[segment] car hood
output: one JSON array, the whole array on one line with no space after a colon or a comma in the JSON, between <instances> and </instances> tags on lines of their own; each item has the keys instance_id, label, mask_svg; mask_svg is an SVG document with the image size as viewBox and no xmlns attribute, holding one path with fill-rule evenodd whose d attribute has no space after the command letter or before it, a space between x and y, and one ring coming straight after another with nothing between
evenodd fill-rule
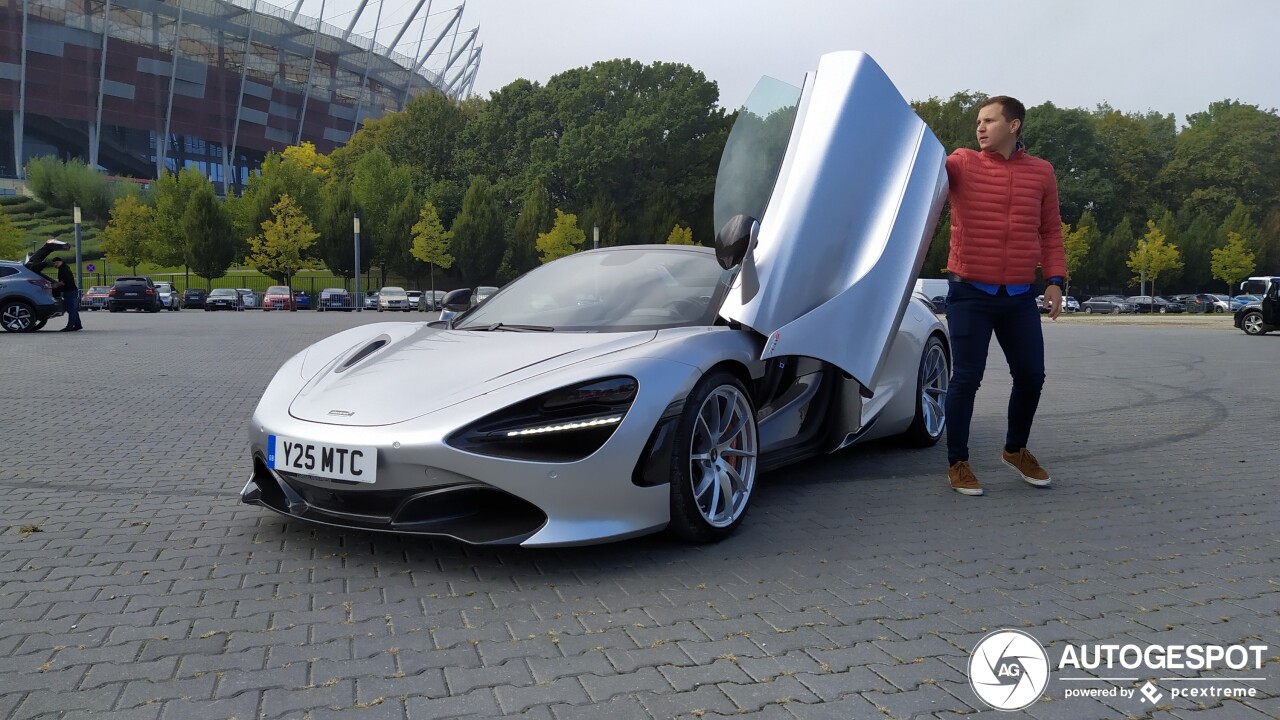
<instances>
[{"instance_id":1,"label":"car hood","mask_svg":"<svg viewBox=\"0 0 1280 720\"><path fill-rule=\"evenodd\" d=\"M722 159L716 190L717 215L741 213L759 218L759 234L719 312L769 338L761 358L790 355L814 357L835 364L867 388L874 388L922 265L947 193L945 149L871 57L859 52L836 52L822 56L817 71L807 77L795 108L795 120L778 174L761 217L754 208L732 209L733 185L745 182L727 167L743 154L735 140L743 116L736 123Z\"/></svg>"},{"instance_id":2,"label":"car hood","mask_svg":"<svg viewBox=\"0 0 1280 720\"><path fill-rule=\"evenodd\" d=\"M524 379L652 341L657 331L618 333L564 333L492 332L436 329L419 323L380 323L345 332L312 346L301 364L306 383L290 405L289 413L300 420L350 426L379 426L407 421L501 388Z\"/></svg>"}]
</instances>

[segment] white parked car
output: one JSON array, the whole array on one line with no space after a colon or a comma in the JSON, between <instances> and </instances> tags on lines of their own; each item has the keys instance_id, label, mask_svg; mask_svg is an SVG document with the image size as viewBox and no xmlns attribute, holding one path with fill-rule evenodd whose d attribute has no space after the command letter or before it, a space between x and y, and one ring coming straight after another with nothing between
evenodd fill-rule
<instances>
[{"instance_id":1,"label":"white parked car","mask_svg":"<svg viewBox=\"0 0 1280 720\"><path fill-rule=\"evenodd\" d=\"M159 298L161 307L169 311L177 311L181 309L181 296L173 286L171 282L163 281L154 282L155 290Z\"/></svg>"}]
</instances>

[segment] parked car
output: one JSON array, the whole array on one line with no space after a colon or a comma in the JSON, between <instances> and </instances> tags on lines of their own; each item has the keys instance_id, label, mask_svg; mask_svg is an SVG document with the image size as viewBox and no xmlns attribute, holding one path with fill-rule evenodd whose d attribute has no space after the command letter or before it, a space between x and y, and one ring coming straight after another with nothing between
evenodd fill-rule
<instances>
[{"instance_id":1,"label":"parked car","mask_svg":"<svg viewBox=\"0 0 1280 720\"><path fill-rule=\"evenodd\" d=\"M241 295L243 305L245 309L258 309L260 305L259 296L250 289L244 288L236 288L237 292Z\"/></svg>"},{"instance_id":2,"label":"parked car","mask_svg":"<svg viewBox=\"0 0 1280 720\"><path fill-rule=\"evenodd\" d=\"M352 311L354 307L351 296L344 288L325 288L319 293L316 308L317 312L330 311Z\"/></svg>"},{"instance_id":3,"label":"parked car","mask_svg":"<svg viewBox=\"0 0 1280 720\"><path fill-rule=\"evenodd\" d=\"M96 311L107 307L107 303L111 286L91 286L83 292L80 303L80 309Z\"/></svg>"},{"instance_id":4,"label":"parked car","mask_svg":"<svg viewBox=\"0 0 1280 720\"><path fill-rule=\"evenodd\" d=\"M769 133L751 132L768 112L790 104L773 84L752 96L769 102L742 110L726 143L715 195L716 246L632 245L582 251L535 268L456 319L451 330L432 323L372 323L326 338L285 362L265 389L248 426L247 458L254 469L240 499L300 522L386 532L444 536L467 543L560 546L617 540L665 529L691 543L727 539L749 514L760 473L855 443L902 433L906 443L927 447L942 438L950 367L946 327L921 300L906 300L916 260L924 255L944 199L946 151L876 65L859 52L826 54L796 93L794 136L786 123ZM760 269L746 282L736 282L739 270ZM858 317L833 334L832 321ZM738 171L730 158L750 158ZM764 188L752 199L744 187Z\"/></svg>"},{"instance_id":5,"label":"parked car","mask_svg":"<svg viewBox=\"0 0 1280 720\"><path fill-rule=\"evenodd\" d=\"M1229 312L1231 308L1231 300L1230 296L1219 294L1210 294L1210 297L1216 298L1215 312Z\"/></svg>"},{"instance_id":6,"label":"parked car","mask_svg":"<svg viewBox=\"0 0 1280 720\"><path fill-rule=\"evenodd\" d=\"M109 292L108 305L108 311L113 313L131 309L156 313L162 309L160 297L152 281L145 277L118 277Z\"/></svg>"},{"instance_id":7,"label":"parked car","mask_svg":"<svg viewBox=\"0 0 1280 720\"><path fill-rule=\"evenodd\" d=\"M63 314L63 302L53 295L51 279L40 272L46 265L45 259L50 253L68 249L68 243L52 239L47 241L23 262L13 261L0 261L0 326L7 332L33 332L43 328L49 319Z\"/></svg>"},{"instance_id":8,"label":"parked car","mask_svg":"<svg viewBox=\"0 0 1280 720\"><path fill-rule=\"evenodd\" d=\"M1256 302L1246 304L1236 311L1234 317L1234 325L1249 335L1261 335L1271 331L1280 330L1280 278L1275 278L1270 280L1269 286L1264 296Z\"/></svg>"},{"instance_id":9,"label":"parked car","mask_svg":"<svg viewBox=\"0 0 1280 720\"><path fill-rule=\"evenodd\" d=\"M1156 313L1163 314L1184 312L1186 308L1183 303L1174 302L1164 297L1139 295L1128 297L1129 301L1135 305L1139 313Z\"/></svg>"},{"instance_id":10,"label":"parked car","mask_svg":"<svg viewBox=\"0 0 1280 720\"><path fill-rule=\"evenodd\" d=\"M410 305L407 293L403 288L389 286L383 288L378 292L377 309L379 312L388 311L403 311L408 312L413 309Z\"/></svg>"},{"instance_id":11,"label":"parked car","mask_svg":"<svg viewBox=\"0 0 1280 720\"><path fill-rule=\"evenodd\" d=\"M1117 314L1138 312L1137 307L1125 297L1114 295L1103 295L1093 297L1081 303L1082 310L1087 314L1104 313Z\"/></svg>"},{"instance_id":12,"label":"parked car","mask_svg":"<svg viewBox=\"0 0 1280 720\"><path fill-rule=\"evenodd\" d=\"M220 310L243 311L244 307L243 295L238 290L227 288L219 288L213 290L207 297L204 304L204 311L216 311Z\"/></svg>"},{"instance_id":13,"label":"parked car","mask_svg":"<svg viewBox=\"0 0 1280 720\"><path fill-rule=\"evenodd\" d=\"M1250 294L1241 294L1230 298L1230 308L1232 312L1237 312L1245 306L1252 303L1257 303L1261 301L1261 296Z\"/></svg>"},{"instance_id":14,"label":"parked car","mask_svg":"<svg viewBox=\"0 0 1280 720\"><path fill-rule=\"evenodd\" d=\"M1062 312L1074 313L1080 310L1080 303L1073 296L1068 296L1063 299ZM1040 295L1036 297L1036 302L1039 307L1041 314L1046 314L1050 312L1050 309L1044 306L1044 295Z\"/></svg>"},{"instance_id":15,"label":"parked car","mask_svg":"<svg viewBox=\"0 0 1280 720\"><path fill-rule=\"evenodd\" d=\"M928 299L937 314L946 314L948 295L944 294L942 295L937 295Z\"/></svg>"},{"instance_id":16,"label":"parked car","mask_svg":"<svg viewBox=\"0 0 1280 720\"><path fill-rule=\"evenodd\" d=\"M427 308L428 311L437 311L442 310L444 297L447 295L447 291L441 290L436 290L434 291L426 291L426 297L430 300Z\"/></svg>"},{"instance_id":17,"label":"parked car","mask_svg":"<svg viewBox=\"0 0 1280 720\"><path fill-rule=\"evenodd\" d=\"M482 303L490 296L498 292L499 288L492 286L478 286L474 291L472 295L471 302L473 306Z\"/></svg>"},{"instance_id":18,"label":"parked car","mask_svg":"<svg viewBox=\"0 0 1280 720\"><path fill-rule=\"evenodd\" d=\"M153 282L162 308L169 311L177 311L181 310L181 299L179 294L173 286L171 282L165 281Z\"/></svg>"},{"instance_id":19,"label":"parked car","mask_svg":"<svg viewBox=\"0 0 1280 720\"><path fill-rule=\"evenodd\" d=\"M423 311L425 302L424 293L419 290L406 290L410 309L418 311Z\"/></svg>"},{"instance_id":20,"label":"parked car","mask_svg":"<svg viewBox=\"0 0 1280 720\"><path fill-rule=\"evenodd\" d=\"M377 291L372 293L368 293L364 298L363 305L363 309L376 310L378 307L378 295Z\"/></svg>"},{"instance_id":21,"label":"parked car","mask_svg":"<svg viewBox=\"0 0 1280 720\"><path fill-rule=\"evenodd\" d=\"M279 310L291 310L294 308L293 301L293 294L289 287L281 285L268 287L262 298L262 311Z\"/></svg>"},{"instance_id":22,"label":"parked car","mask_svg":"<svg viewBox=\"0 0 1280 720\"><path fill-rule=\"evenodd\" d=\"M183 307L188 309L203 308L208 294L206 290L198 288L189 288L184 291L182 299Z\"/></svg>"},{"instance_id":23,"label":"parked car","mask_svg":"<svg viewBox=\"0 0 1280 720\"><path fill-rule=\"evenodd\" d=\"M1204 313L1225 312L1229 306L1229 298L1224 302L1219 301L1218 296L1210 294L1199 293L1182 296L1187 312L1192 313Z\"/></svg>"},{"instance_id":24,"label":"parked car","mask_svg":"<svg viewBox=\"0 0 1280 720\"><path fill-rule=\"evenodd\" d=\"M294 306L299 310L311 310L311 299L306 291L296 290L293 295Z\"/></svg>"}]
</instances>

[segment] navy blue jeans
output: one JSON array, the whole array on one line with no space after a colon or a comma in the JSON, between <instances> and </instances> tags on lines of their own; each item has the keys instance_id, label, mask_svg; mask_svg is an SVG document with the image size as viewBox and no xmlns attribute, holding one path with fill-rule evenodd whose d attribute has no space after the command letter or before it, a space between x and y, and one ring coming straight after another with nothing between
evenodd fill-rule
<instances>
[{"instance_id":1,"label":"navy blue jeans","mask_svg":"<svg viewBox=\"0 0 1280 720\"><path fill-rule=\"evenodd\" d=\"M63 294L64 309L68 318L67 327L81 327L81 323L79 313L79 295L78 291L70 291Z\"/></svg>"},{"instance_id":2,"label":"navy blue jeans","mask_svg":"<svg viewBox=\"0 0 1280 720\"><path fill-rule=\"evenodd\" d=\"M1044 348L1039 309L1032 290L1010 297L1002 286L994 296L965 282L951 281L946 312L952 348L953 370L945 401L948 457L949 464L969 459L968 439L976 392L981 383L986 365L990 340L993 333L1001 346L1009 366L1013 385L1008 407L1008 428L1004 449L1013 452L1026 446L1045 378Z\"/></svg>"}]
</instances>

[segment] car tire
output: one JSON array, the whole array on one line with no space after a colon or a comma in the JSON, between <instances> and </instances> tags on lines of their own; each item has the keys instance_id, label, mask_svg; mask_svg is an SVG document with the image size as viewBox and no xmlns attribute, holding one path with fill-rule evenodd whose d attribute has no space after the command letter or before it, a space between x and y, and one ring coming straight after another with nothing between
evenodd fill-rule
<instances>
[{"instance_id":1,"label":"car tire","mask_svg":"<svg viewBox=\"0 0 1280 720\"><path fill-rule=\"evenodd\" d=\"M1166 314L1170 311L1165 307L1161 307L1158 312L1161 314Z\"/></svg>"},{"instance_id":2,"label":"car tire","mask_svg":"<svg viewBox=\"0 0 1280 720\"><path fill-rule=\"evenodd\" d=\"M0 305L0 324L6 332L34 332L36 323L35 314L31 306L21 301L11 300Z\"/></svg>"},{"instance_id":3,"label":"car tire","mask_svg":"<svg viewBox=\"0 0 1280 720\"><path fill-rule=\"evenodd\" d=\"M1086 314L1093 314L1093 310L1092 306L1087 306L1084 310Z\"/></svg>"},{"instance_id":4,"label":"car tire","mask_svg":"<svg viewBox=\"0 0 1280 720\"><path fill-rule=\"evenodd\" d=\"M1113 307L1112 311L1111 309L1111 314L1116 315L1117 315L1121 314L1121 310L1120 307Z\"/></svg>"},{"instance_id":5,"label":"car tire","mask_svg":"<svg viewBox=\"0 0 1280 720\"><path fill-rule=\"evenodd\" d=\"M744 385L732 373L718 369L702 378L687 398L677 426L670 467L670 532L683 540L698 543L716 542L730 536L741 523L746 514L756 479L758 464L758 432L753 403ZM721 492L727 489L731 497L726 499ZM721 421L727 411L728 422Z\"/></svg>"},{"instance_id":6,"label":"car tire","mask_svg":"<svg viewBox=\"0 0 1280 720\"><path fill-rule=\"evenodd\" d=\"M32 331L38 331L45 327L48 321L48 318L36 321L33 326Z\"/></svg>"},{"instance_id":7,"label":"car tire","mask_svg":"<svg viewBox=\"0 0 1280 720\"><path fill-rule=\"evenodd\" d=\"M1241 319L1241 328L1247 335L1256 336L1266 334L1267 330L1264 322L1262 313L1258 311L1252 311L1245 314Z\"/></svg>"},{"instance_id":8,"label":"car tire","mask_svg":"<svg viewBox=\"0 0 1280 720\"><path fill-rule=\"evenodd\" d=\"M945 401L951 370L950 359L943 341L936 335L930 337L923 349L917 376L917 387L915 403L915 414L912 424L902 435L903 441L910 446L923 448L935 445L943 435L946 420Z\"/></svg>"}]
</instances>

